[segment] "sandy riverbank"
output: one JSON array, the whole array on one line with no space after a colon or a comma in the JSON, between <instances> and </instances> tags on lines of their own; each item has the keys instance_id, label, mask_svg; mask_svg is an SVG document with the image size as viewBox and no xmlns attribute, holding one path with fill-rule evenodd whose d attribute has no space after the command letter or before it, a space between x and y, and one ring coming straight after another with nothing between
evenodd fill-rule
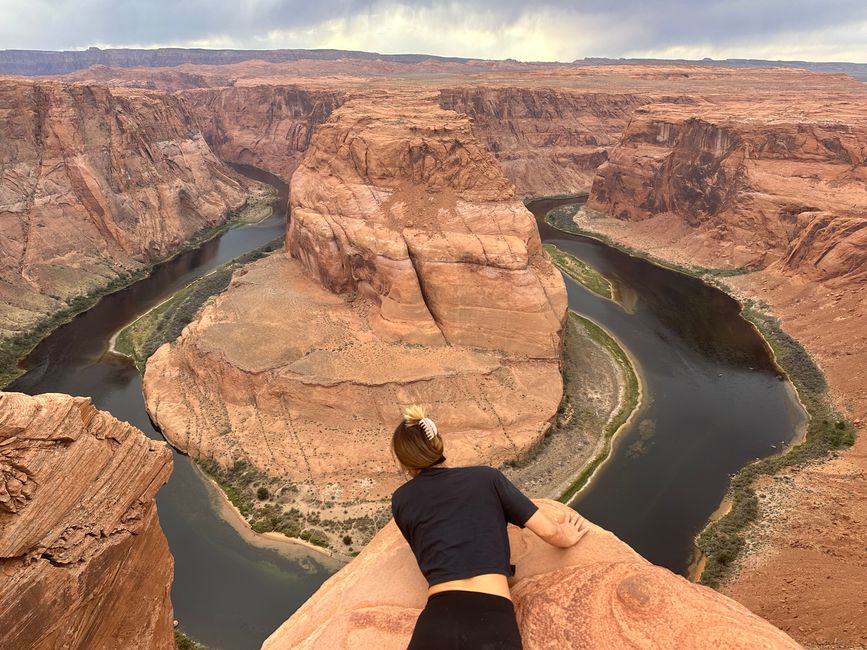
<instances>
[{"instance_id":1,"label":"sandy riverbank","mask_svg":"<svg viewBox=\"0 0 867 650\"><path fill-rule=\"evenodd\" d=\"M317 561L335 570L351 559L351 557L310 543L302 539L292 538L277 532L271 532L259 533L253 530L241 513L230 501L225 493L213 479L206 474L193 462L194 469L197 474L206 484L215 510L246 542L257 547L275 550L286 557L295 560L308 558L315 553Z\"/></svg>"}]
</instances>

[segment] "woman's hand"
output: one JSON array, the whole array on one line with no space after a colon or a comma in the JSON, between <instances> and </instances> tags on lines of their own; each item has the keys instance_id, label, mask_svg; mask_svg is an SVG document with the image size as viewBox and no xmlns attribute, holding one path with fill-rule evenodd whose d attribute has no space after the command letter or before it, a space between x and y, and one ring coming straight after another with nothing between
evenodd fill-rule
<instances>
[{"instance_id":1,"label":"woman's hand","mask_svg":"<svg viewBox=\"0 0 867 650\"><path fill-rule=\"evenodd\" d=\"M568 548L576 544L586 534L589 529L584 518L575 511L570 509L561 520L554 520L540 509L529 518L525 525L529 529L550 544L562 548Z\"/></svg>"}]
</instances>

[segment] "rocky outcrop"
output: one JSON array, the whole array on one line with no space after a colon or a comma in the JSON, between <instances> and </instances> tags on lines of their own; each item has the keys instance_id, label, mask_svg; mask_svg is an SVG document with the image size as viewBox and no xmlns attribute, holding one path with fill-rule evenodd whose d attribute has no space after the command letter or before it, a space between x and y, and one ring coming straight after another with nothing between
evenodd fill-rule
<instances>
[{"instance_id":1,"label":"rocky outcrop","mask_svg":"<svg viewBox=\"0 0 867 650\"><path fill-rule=\"evenodd\" d=\"M801 648L790 637L728 598L650 564L610 533L588 523L589 530L576 546L563 550L549 546L527 530L509 529L513 563L518 567L511 588L524 646L528 650L547 648L568 649L619 648ZM385 650L405 648L427 596L427 587L409 547L392 521L378 534L359 556L331 578L263 644L263 650L380 648ZM540 501L541 506L554 517L562 517L568 507L554 501Z\"/></svg>"},{"instance_id":2,"label":"rocky outcrop","mask_svg":"<svg viewBox=\"0 0 867 650\"><path fill-rule=\"evenodd\" d=\"M314 143L292 179L291 206L293 216L285 246L311 276L335 293L357 292L379 303L370 318L371 327L382 337L412 343L474 346L543 358L559 358L566 298L562 279L542 249L534 219L517 198L492 155L474 139L467 118L439 108L431 102L386 95L382 100L351 100L320 127Z\"/></svg>"},{"instance_id":3,"label":"rocky outcrop","mask_svg":"<svg viewBox=\"0 0 867 650\"><path fill-rule=\"evenodd\" d=\"M703 252L692 241L693 255L706 257L710 266L766 265L783 257L790 272L803 272L816 280L848 275L863 276L866 253L864 232L867 216L867 115L813 111L781 118L778 105L747 110L739 106L677 108L654 105L637 109L622 139L595 177L587 206L623 220L640 221L659 215L674 215L692 230L692 239L703 242Z\"/></svg>"},{"instance_id":4,"label":"rocky outcrop","mask_svg":"<svg viewBox=\"0 0 867 650\"><path fill-rule=\"evenodd\" d=\"M532 215L523 207L491 155L472 138L467 119L414 96L347 102L320 127L291 184L292 221L286 240L291 257L280 252L237 272L229 289L206 308L175 344L161 347L147 364L144 385L149 412L171 442L196 458L212 460L226 471L245 462L279 499L279 508L300 510L337 544L345 532L358 544L376 531L348 523L382 513L385 499L399 482L399 472L387 449L402 406L416 401L428 405L444 433L453 463L498 463L522 455L540 440L558 406L562 391L559 358L566 305L564 282L543 251Z\"/></svg>"},{"instance_id":5,"label":"rocky outcrop","mask_svg":"<svg viewBox=\"0 0 867 650\"><path fill-rule=\"evenodd\" d=\"M174 563L159 525L154 496L171 474L171 454L165 444L146 439L140 431L94 408L87 399L52 394L30 397L15 393L0 393L0 571L0 646L6 648L53 649L174 648L172 609L169 593Z\"/></svg>"},{"instance_id":6,"label":"rocky outcrop","mask_svg":"<svg viewBox=\"0 0 867 650\"><path fill-rule=\"evenodd\" d=\"M120 275L142 268L153 260L178 250L198 231L224 223L228 211L243 206L249 192L248 184L219 163L177 97L143 91L50 82L0 79L0 222L0 336L9 336L25 330L49 314L59 311L73 298L101 290Z\"/></svg>"},{"instance_id":7,"label":"rocky outcrop","mask_svg":"<svg viewBox=\"0 0 867 650\"><path fill-rule=\"evenodd\" d=\"M197 120L204 137L221 159L252 165L269 171L288 181L309 144L314 130L322 122L344 101L344 92L339 90L314 90L295 85L263 84L235 85L231 87L185 91L181 96L185 104Z\"/></svg>"},{"instance_id":8,"label":"rocky outcrop","mask_svg":"<svg viewBox=\"0 0 867 650\"><path fill-rule=\"evenodd\" d=\"M633 111L652 100L645 95L627 92L621 94L564 89L521 87L494 88L474 86L462 86L440 90L439 103L443 108L466 114L471 118L478 137L499 160L507 177L514 182L520 196L585 192L589 190L596 168L607 159L609 150L619 142L621 132Z\"/></svg>"}]
</instances>

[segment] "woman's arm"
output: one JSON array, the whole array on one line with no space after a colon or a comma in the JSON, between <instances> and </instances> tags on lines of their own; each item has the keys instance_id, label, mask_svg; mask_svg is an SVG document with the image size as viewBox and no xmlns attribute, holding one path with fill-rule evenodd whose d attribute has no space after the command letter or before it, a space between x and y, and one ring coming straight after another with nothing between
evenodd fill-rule
<instances>
[{"instance_id":1,"label":"woman's arm","mask_svg":"<svg viewBox=\"0 0 867 650\"><path fill-rule=\"evenodd\" d=\"M556 521L539 509L527 521L525 526L549 544L561 548L569 548L578 542L588 530L583 519L577 512L570 510L562 521Z\"/></svg>"}]
</instances>

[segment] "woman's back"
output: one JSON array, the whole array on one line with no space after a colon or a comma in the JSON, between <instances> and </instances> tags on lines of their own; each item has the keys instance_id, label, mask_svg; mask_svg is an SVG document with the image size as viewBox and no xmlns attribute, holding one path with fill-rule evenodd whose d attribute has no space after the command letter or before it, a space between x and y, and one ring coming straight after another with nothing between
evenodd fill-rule
<instances>
[{"instance_id":1,"label":"woman's back","mask_svg":"<svg viewBox=\"0 0 867 650\"><path fill-rule=\"evenodd\" d=\"M392 510L396 523L411 547L420 567L430 586L484 574L512 575L513 570L509 563L509 544L505 526L509 522L522 527L537 510L537 506L512 485L500 471L486 466L456 468L432 467L423 470L414 478L397 489L392 498Z\"/></svg>"}]
</instances>

